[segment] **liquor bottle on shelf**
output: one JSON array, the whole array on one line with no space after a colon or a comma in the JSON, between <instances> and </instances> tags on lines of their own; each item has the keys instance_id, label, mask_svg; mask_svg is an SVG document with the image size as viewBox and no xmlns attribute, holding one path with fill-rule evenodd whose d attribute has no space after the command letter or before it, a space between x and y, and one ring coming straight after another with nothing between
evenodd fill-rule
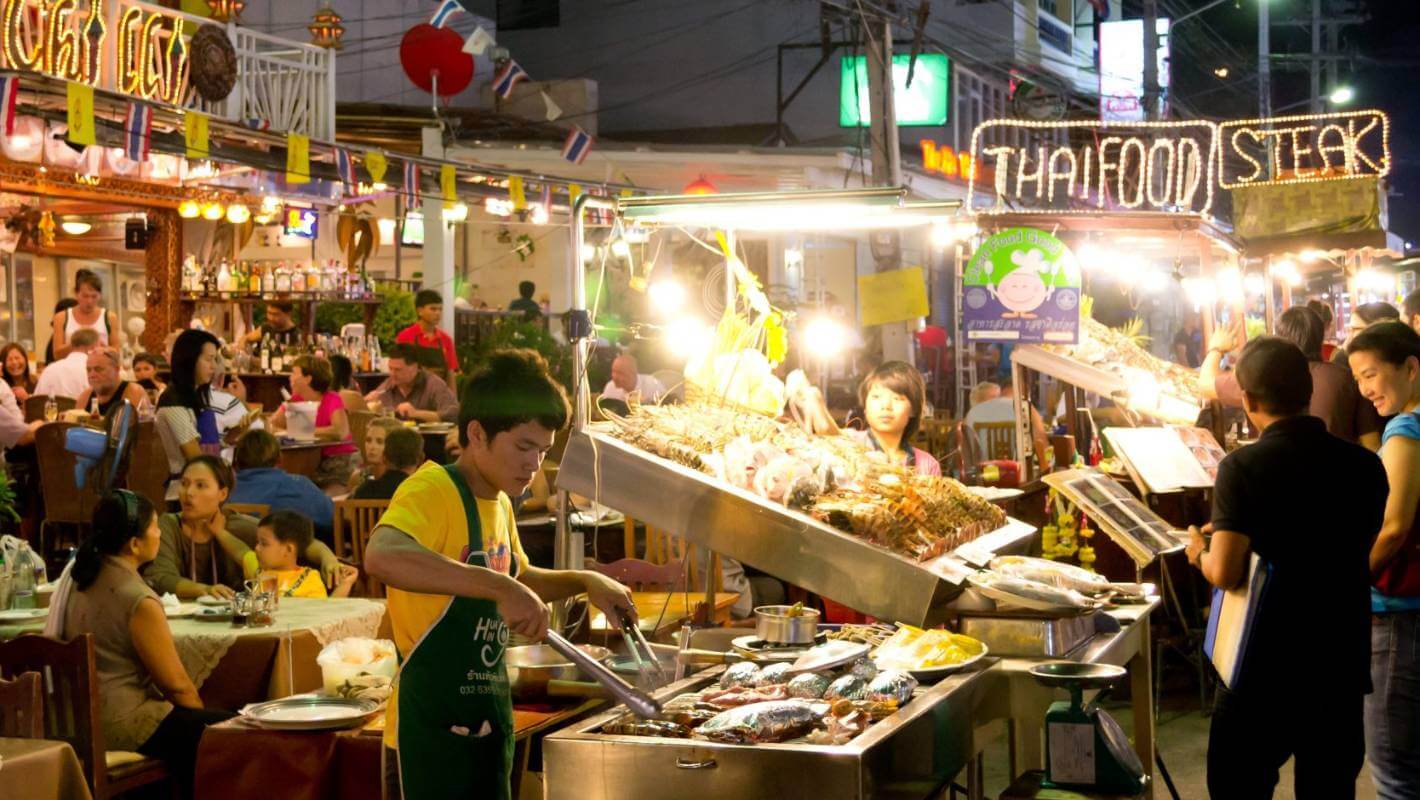
<instances>
[{"instance_id":1,"label":"liquor bottle on shelf","mask_svg":"<svg viewBox=\"0 0 1420 800\"><path fill-rule=\"evenodd\" d=\"M286 263L283 261L278 263L275 269L275 287L274 289L277 294L286 294L292 292L292 286L291 273Z\"/></svg>"},{"instance_id":2,"label":"liquor bottle on shelf","mask_svg":"<svg viewBox=\"0 0 1420 800\"><path fill-rule=\"evenodd\" d=\"M366 342L362 340L359 349L359 368L361 372L368 373L372 371L372 356L371 349L367 346Z\"/></svg>"},{"instance_id":3,"label":"liquor bottle on shelf","mask_svg":"<svg viewBox=\"0 0 1420 800\"><path fill-rule=\"evenodd\" d=\"M260 295L262 291L262 276L260 266L253 262L249 267L249 271L247 283L247 291L251 296Z\"/></svg>"},{"instance_id":4,"label":"liquor bottle on shelf","mask_svg":"<svg viewBox=\"0 0 1420 800\"><path fill-rule=\"evenodd\" d=\"M268 298L275 293L275 282L274 265L268 263L266 267L262 270L260 282L260 293Z\"/></svg>"},{"instance_id":5,"label":"liquor bottle on shelf","mask_svg":"<svg viewBox=\"0 0 1420 800\"><path fill-rule=\"evenodd\" d=\"M220 296L226 297L232 291L232 277L226 260L224 259L220 263L216 278L216 289Z\"/></svg>"},{"instance_id":6,"label":"liquor bottle on shelf","mask_svg":"<svg viewBox=\"0 0 1420 800\"><path fill-rule=\"evenodd\" d=\"M272 360L270 336L266 335L262 337L260 345L260 371L265 374L270 374L272 371Z\"/></svg>"},{"instance_id":7,"label":"liquor bottle on shelf","mask_svg":"<svg viewBox=\"0 0 1420 800\"><path fill-rule=\"evenodd\" d=\"M286 368L284 348L278 339L274 344L270 361L272 373L284 373Z\"/></svg>"},{"instance_id":8,"label":"liquor bottle on shelf","mask_svg":"<svg viewBox=\"0 0 1420 800\"><path fill-rule=\"evenodd\" d=\"M201 273L194 256L189 255L183 260L182 275L182 289L184 293L191 294L195 294L199 293L201 286Z\"/></svg>"},{"instance_id":9,"label":"liquor bottle on shelf","mask_svg":"<svg viewBox=\"0 0 1420 800\"><path fill-rule=\"evenodd\" d=\"M306 285L306 275L304 269L298 264L293 267L290 278L290 291L293 293L303 293L307 290Z\"/></svg>"}]
</instances>

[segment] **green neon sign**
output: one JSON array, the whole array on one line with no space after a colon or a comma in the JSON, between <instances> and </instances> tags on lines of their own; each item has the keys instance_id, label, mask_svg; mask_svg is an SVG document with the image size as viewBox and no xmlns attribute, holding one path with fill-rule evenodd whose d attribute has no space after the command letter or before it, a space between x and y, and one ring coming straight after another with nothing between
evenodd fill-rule
<instances>
[{"instance_id":1,"label":"green neon sign","mask_svg":"<svg viewBox=\"0 0 1420 800\"><path fill-rule=\"evenodd\" d=\"M910 54L895 54L893 60L894 100L898 126L941 126L947 124L950 104L950 69L948 56L941 54L918 54L911 87L906 86ZM840 127L866 127L871 119L866 56L846 56L841 58L840 103Z\"/></svg>"}]
</instances>

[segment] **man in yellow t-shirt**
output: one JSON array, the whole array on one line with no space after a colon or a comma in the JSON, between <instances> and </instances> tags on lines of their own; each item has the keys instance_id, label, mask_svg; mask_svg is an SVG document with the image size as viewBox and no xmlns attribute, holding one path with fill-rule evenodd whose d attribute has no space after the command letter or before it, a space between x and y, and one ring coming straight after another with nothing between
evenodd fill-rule
<instances>
[{"instance_id":1,"label":"man in yellow t-shirt","mask_svg":"<svg viewBox=\"0 0 1420 800\"><path fill-rule=\"evenodd\" d=\"M413 800L452 797L509 798L513 745L511 696L503 658L510 630L536 641L546 635L549 602L583 593L612 620L620 609L635 615L629 589L596 572L542 569L529 564L518 539L510 499L526 489L569 415L568 399L540 356L528 350L496 351L462 388L459 417L460 458L448 466L426 465L400 485L366 548L365 570L388 587L388 610L402 664L386 714L385 782L391 794Z\"/></svg>"}]
</instances>

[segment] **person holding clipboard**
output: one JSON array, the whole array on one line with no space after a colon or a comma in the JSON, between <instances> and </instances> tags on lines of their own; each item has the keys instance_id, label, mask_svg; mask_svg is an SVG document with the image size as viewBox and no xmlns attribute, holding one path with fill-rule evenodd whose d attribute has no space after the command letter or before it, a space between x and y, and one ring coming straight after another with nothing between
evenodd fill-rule
<instances>
[{"instance_id":1,"label":"person holding clipboard","mask_svg":"<svg viewBox=\"0 0 1420 800\"><path fill-rule=\"evenodd\" d=\"M1356 778L1363 765L1363 698L1370 691L1370 572L1368 554L1388 495L1381 460L1364 448L1328 434L1324 421L1307 413L1313 386L1307 359L1295 344L1274 336L1260 336L1244 348L1235 372L1243 393L1243 405L1253 425L1262 431L1257 443L1235 450L1219 463L1211 523L1202 529L1191 527L1187 558L1216 589L1232 594L1224 600L1224 612L1244 628L1229 637L1220 632L1209 648L1215 665L1225 665L1210 728L1206 780L1211 798L1270 798L1279 779L1279 768L1294 756L1296 797L1329 799L1354 798ZM1249 606L1243 615L1227 614L1226 606L1231 600ZM1319 683L1309 666L1325 663L1326 681ZM1236 653L1221 653L1223 638L1236 643Z\"/></svg>"},{"instance_id":2,"label":"person holding clipboard","mask_svg":"<svg viewBox=\"0 0 1420 800\"><path fill-rule=\"evenodd\" d=\"M364 561L366 571L388 587L388 609L401 664L386 716L384 773L387 796L417 800L458 797L509 798L514 740L510 687L503 659L510 631L537 642L548 631L548 602L583 593L613 621L621 610L636 618L629 589L597 572L541 569L530 565L518 539L511 500L528 487L570 413L568 399L540 356L526 349L494 352L463 387L458 419L462 451L455 464L426 464L401 484L371 537Z\"/></svg>"}]
</instances>

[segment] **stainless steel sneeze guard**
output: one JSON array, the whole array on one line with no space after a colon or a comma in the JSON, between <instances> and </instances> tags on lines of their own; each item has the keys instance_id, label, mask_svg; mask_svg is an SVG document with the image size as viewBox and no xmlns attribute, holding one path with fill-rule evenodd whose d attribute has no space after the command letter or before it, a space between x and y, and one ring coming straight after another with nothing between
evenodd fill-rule
<instances>
[{"instance_id":1,"label":"stainless steel sneeze guard","mask_svg":"<svg viewBox=\"0 0 1420 800\"><path fill-rule=\"evenodd\" d=\"M575 724L546 738L543 745L547 797L592 800L646 797L661 800L721 800L725 798L764 798L818 800L845 798L930 798L968 762L971 752L971 716L974 704L991 681L985 669L977 668L919 688L910 702L845 745L773 744L741 745L694 740L601 734L599 728L626 712L620 708ZM662 700L703 688L719 678L720 669L712 669L666 688L657 695Z\"/></svg>"},{"instance_id":2,"label":"stainless steel sneeze guard","mask_svg":"<svg viewBox=\"0 0 1420 800\"><path fill-rule=\"evenodd\" d=\"M748 492L727 486L706 475L638 449L589 427L571 436L558 472L557 487L584 495L633 517L878 618L922 626L943 622L949 615L948 602L961 593L962 587L929 567L842 532L797 511L770 504ZM1035 532L1033 527L1011 520L1020 531L1018 541Z\"/></svg>"}]
</instances>

